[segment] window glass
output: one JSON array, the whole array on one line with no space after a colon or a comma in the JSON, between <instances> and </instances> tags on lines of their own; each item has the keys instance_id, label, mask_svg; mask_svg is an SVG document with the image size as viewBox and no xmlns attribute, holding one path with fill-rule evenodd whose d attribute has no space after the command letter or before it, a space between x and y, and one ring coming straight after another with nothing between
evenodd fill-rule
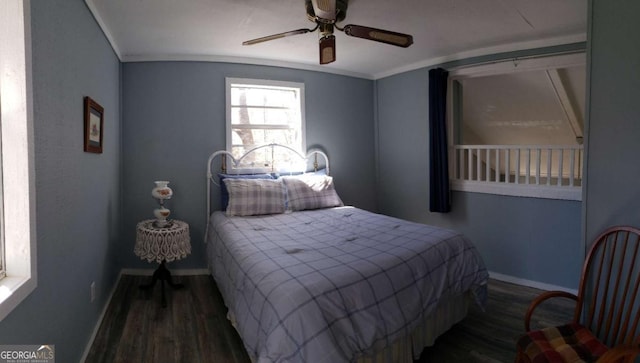
<instances>
[{"instance_id":1,"label":"window glass","mask_svg":"<svg viewBox=\"0 0 640 363\"><path fill-rule=\"evenodd\" d=\"M5 317L29 295L37 287L37 268L36 257L34 180L32 98L30 48L31 50L29 3L19 0L4 0L0 9L0 42L2 49L0 53L0 108L0 135L2 139L1 189L3 193L0 205L5 211L11 211L0 216L0 222L2 229L4 278L0 279L0 321Z\"/></svg>"},{"instance_id":2,"label":"window glass","mask_svg":"<svg viewBox=\"0 0 640 363\"><path fill-rule=\"evenodd\" d=\"M235 158L240 158L244 153L257 146L273 143L283 144L301 153L305 150L304 125L304 84L298 83L249 79L243 79L227 78L227 150L231 152ZM243 159L240 168L263 168L270 167L272 156L268 148L260 152L252 153L251 158Z\"/></svg>"}]
</instances>

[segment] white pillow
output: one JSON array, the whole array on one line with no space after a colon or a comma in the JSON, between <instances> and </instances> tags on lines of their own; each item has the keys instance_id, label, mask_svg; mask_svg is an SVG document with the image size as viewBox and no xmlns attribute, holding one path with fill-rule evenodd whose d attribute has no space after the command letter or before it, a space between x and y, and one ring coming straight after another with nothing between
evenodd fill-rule
<instances>
[{"instance_id":1,"label":"white pillow","mask_svg":"<svg viewBox=\"0 0 640 363\"><path fill-rule=\"evenodd\" d=\"M226 209L227 216L243 216L284 213L286 192L283 184L280 180L258 179L240 179L226 178L223 180L229 193L229 202Z\"/></svg>"},{"instance_id":2,"label":"white pillow","mask_svg":"<svg viewBox=\"0 0 640 363\"><path fill-rule=\"evenodd\" d=\"M295 211L310 209L314 209L343 206L343 203L335 190L332 177L327 175L319 175L311 173L295 176L285 176L281 178L285 184L288 198L288 208Z\"/></svg>"}]
</instances>

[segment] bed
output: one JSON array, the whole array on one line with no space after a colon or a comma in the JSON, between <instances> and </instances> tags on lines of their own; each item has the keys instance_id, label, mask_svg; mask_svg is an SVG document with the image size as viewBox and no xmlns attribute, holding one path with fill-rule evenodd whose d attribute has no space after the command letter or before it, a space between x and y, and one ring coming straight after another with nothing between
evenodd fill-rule
<instances>
[{"instance_id":1,"label":"bed","mask_svg":"<svg viewBox=\"0 0 640 363\"><path fill-rule=\"evenodd\" d=\"M410 362L419 356L425 346L432 345L437 337L464 318L471 302L484 307L488 274L480 256L472 243L459 232L407 221L343 205L334 187L326 154L320 151L299 157L307 162L313 154L313 170L295 175L276 173L271 161L271 173L253 173L249 176L211 173L212 160L219 156L236 164L242 160L222 151L212 154L207 166L208 204L208 223L206 237L208 265L228 308L228 318L239 333L250 357L255 362ZM221 201L221 210L211 212L211 188L221 187ZM322 171L318 170L318 155L323 156ZM273 149L281 146L272 144L264 147Z\"/></svg>"}]
</instances>

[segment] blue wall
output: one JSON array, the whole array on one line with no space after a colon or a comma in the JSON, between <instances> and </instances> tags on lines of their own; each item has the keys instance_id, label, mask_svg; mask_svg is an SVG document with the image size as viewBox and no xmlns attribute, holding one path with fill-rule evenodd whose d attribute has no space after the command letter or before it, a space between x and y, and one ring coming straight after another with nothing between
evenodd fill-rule
<instances>
[{"instance_id":1,"label":"blue wall","mask_svg":"<svg viewBox=\"0 0 640 363\"><path fill-rule=\"evenodd\" d=\"M640 152L640 49L637 45L640 32L640 22L636 19L640 11L640 2L631 0L613 2L602 0L593 0L591 4L592 16L590 20L591 28L590 77L590 108L586 147L587 152L585 225L587 238L590 242L605 228L612 225L625 224L640 226L640 189L638 181L640 177L640 165L637 158Z\"/></svg>"},{"instance_id":2,"label":"blue wall","mask_svg":"<svg viewBox=\"0 0 640 363\"><path fill-rule=\"evenodd\" d=\"M477 245L490 271L512 277L571 288L577 288L584 252L581 234L581 202L512 197L466 192L452 192L452 212L447 214L432 213L428 211L429 201L428 96L428 69L419 69L376 81L377 108L378 182L379 209L382 213L434 225L454 228L462 231ZM468 63L481 62L487 59L467 60ZM580 49L579 43L570 49Z\"/></svg>"},{"instance_id":3,"label":"blue wall","mask_svg":"<svg viewBox=\"0 0 640 363\"><path fill-rule=\"evenodd\" d=\"M206 214L206 161L212 152L225 148L225 77L252 78L299 82L305 83L306 115L306 141L308 147L320 147L328 153L337 190L345 203L371 210L376 209L374 152L373 81L329 74L273 67L221 63L176 62L123 63L123 132L124 178L123 183L124 213L123 236L119 245L118 265L129 268L153 268L131 252L135 237L135 226L138 221L150 218L157 203L150 195L154 180L169 180L175 196L168 202L173 218L185 220L191 225L192 255L185 259L171 263L170 268L206 268L205 249L203 242Z\"/></svg>"},{"instance_id":4,"label":"blue wall","mask_svg":"<svg viewBox=\"0 0 640 363\"><path fill-rule=\"evenodd\" d=\"M454 192L452 214L428 213L427 68L374 81L283 68L213 63L130 63L121 65L82 0L33 0L31 5L37 216L38 288L0 323L0 344L55 343L59 362L78 362L121 268L150 268L132 254L136 221L150 217L155 202L149 195L153 180L169 179L177 195L169 202L175 217L191 222L194 254L174 267L195 268L205 267L203 237L205 206L204 162L212 151L224 148L224 77L264 78L306 83L307 145L323 147L331 154L338 191L346 203L426 223L459 228L477 243L492 272L575 288L580 261L584 258L582 230L589 240L609 224L638 224L640 192L636 183L640 170L634 162L640 148L636 135L640 135L640 73L640 49L629 46L629 34L637 34L640 28L633 15L640 11L637 1L590 0L590 88L586 143L586 183L584 203ZM105 108L105 145L103 155L82 152L82 98L88 94ZM89 302L89 282L97 281L98 298L93 304Z\"/></svg>"},{"instance_id":5,"label":"blue wall","mask_svg":"<svg viewBox=\"0 0 640 363\"><path fill-rule=\"evenodd\" d=\"M82 0L31 1L32 58L36 184L37 258L38 287L16 309L0 322L0 344L55 344L57 362L77 362L80 358L115 282L119 268L114 265L115 250L120 236L120 221L121 201L120 196L121 158L120 135L120 63ZM83 152L83 96L90 96L105 108L104 154L92 154ZM96 281L97 300L90 304L90 281Z\"/></svg>"}]
</instances>

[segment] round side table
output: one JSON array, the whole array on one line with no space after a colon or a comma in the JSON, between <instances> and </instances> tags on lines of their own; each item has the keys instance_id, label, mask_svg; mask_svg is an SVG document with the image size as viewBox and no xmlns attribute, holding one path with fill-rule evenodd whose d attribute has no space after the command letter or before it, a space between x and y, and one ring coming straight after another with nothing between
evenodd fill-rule
<instances>
[{"instance_id":1,"label":"round side table","mask_svg":"<svg viewBox=\"0 0 640 363\"><path fill-rule=\"evenodd\" d=\"M160 264L153 274L150 284L139 286L143 289L151 289L159 279L161 283L161 298L162 306L166 308L166 301L164 287L165 280L172 288L180 288L185 285L173 283L170 271L166 268L165 263L184 258L191 253L191 245L190 240L189 225L185 222L178 220L174 220L164 227L159 227L154 224L155 220L146 220L138 223L136 228L137 232L134 253L142 259L146 259L149 263L154 261Z\"/></svg>"}]
</instances>

